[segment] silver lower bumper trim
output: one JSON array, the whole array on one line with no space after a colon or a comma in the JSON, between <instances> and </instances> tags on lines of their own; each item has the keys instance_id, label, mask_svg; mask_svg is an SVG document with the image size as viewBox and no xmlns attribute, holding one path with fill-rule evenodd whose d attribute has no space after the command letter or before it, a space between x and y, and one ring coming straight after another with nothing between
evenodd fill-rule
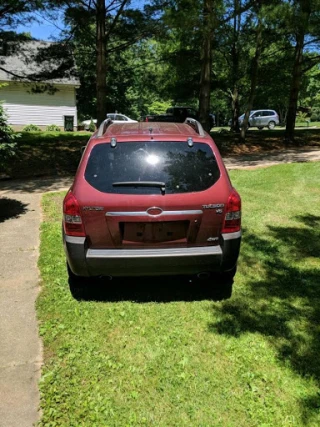
<instances>
[{"instance_id":1,"label":"silver lower bumper trim","mask_svg":"<svg viewBox=\"0 0 320 427\"><path fill-rule=\"evenodd\" d=\"M220 246L212 246L208 247L179 248L153 249L100 249L102 250L94 249L89 249L86 254L87 259L94 258L122 258L120 259L129 258L131 259L136 258L141 258L148 257L146 258L171 257L182 257L180 256L189 257L213 255L222 255L222 251Z\"/></svg>"}]
</instances>

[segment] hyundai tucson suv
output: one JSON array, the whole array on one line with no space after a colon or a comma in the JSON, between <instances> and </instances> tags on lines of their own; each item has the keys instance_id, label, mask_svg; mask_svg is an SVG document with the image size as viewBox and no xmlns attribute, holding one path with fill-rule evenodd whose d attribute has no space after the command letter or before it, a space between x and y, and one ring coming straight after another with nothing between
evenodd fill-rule
<instances>
[{"instance_id":1,"label":"hyundai tucson suv","mask_svg":"<svg viewBox=\"0 0 320 427\"><path fill-rule=\"evenodd\" d=\"M108 118L91 137L85 148L73 182L63 201L63 238L70 284L74 287L89 286L89 277L162 276L183 275L201 279L226 290L230 295L240 249L241 233L241 199L231 182L219 152L214 142L198 121L188 117L184 123L145 122L121 124L115 124Z\"/></svg>"}]
</instances>

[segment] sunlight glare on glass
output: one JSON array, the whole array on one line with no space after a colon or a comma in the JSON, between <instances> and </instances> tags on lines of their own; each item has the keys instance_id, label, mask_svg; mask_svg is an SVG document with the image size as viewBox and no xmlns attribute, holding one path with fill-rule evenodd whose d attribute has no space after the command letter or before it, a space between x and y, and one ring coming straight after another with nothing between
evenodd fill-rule
<instances>
[{"instance_id":1,"label":"sunlight glare on glass","mask_svg":"<svg viewBox=\"0 0 320 427\"><path fill-rule=\"evenodd\" d=\"M159 156L151 154L146 157L147 164L148 162L150 165L154 165L158 164L160 160Z\"/></svg>"}]
</instances>

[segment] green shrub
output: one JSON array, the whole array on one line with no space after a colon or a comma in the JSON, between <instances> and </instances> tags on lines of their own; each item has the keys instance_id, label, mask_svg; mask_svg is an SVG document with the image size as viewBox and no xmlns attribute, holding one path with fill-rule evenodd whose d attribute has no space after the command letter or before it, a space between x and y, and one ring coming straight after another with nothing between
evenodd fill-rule
<instances>
[{"instance_id":1,"label":"green shrub","mask_svg":"<svg viewBox=\"0 0 320 427\"><path fill-rule=\"evenodd\" d=\"M311 120L312 121L320 121L320 107L314 107L313 109L312 107Z\"/></svg>"},{"instance_id":2,"label":"green shrub","mask_svg":"<svg viewBox=\"0 0 320 427\"><path fill-rule=\"evenodd\" d=\"M149 110L149 114L164 114L168 108L172 106L172 102L168 101L153 101L151 105L150 103L148 110Z\"/></svg>"},{"instance_id":3,"label":"green shrub","mask_svg":"<svg viewBox=\"0 0 320 427\"><path fill-rule=\"evenodd\" d=\"M52 125L48 125L46 128L46 131L57 132L61 131L60 127L54 124L50 124Z\"/></svg>"},{"instance_id":4,"label":"green shrub","mask_svg":"<svg viewBox=\"0 0 320 427\"><path fill-rule=\"evenodd\" d=\"M307 119L307 114L303 112L299 111L297 114L296 121L299 123L305 122Z\"/></svg>"},{"instance_id":5,"label":"green shrub","mask_svg":"<svg viewBox=\"0 0 320 427\"><path fill-rule=\"evenodd\" d=\"M30 125L26 125L23 129L23 131L27 132L40 131L42 130L38 127L39 126L32 124L28 124Z\"/></svg>"},{"instance_id":6,"label":"green shrub","mask_svg":"<svg viewBox=\"0 0 320 427\"><path fill-rule=\"evenodd\" d=\"M93 121L92 119L89 125L89 130L90 132L94 132L96 130L96 126Z\"/></svg>"},{"instance_id":7,"label":"green shrub","mask_svg":"<svg viewBox=\"0 0 320 427\"><path fill-rule=\"evenodd\" d=\"M12 128L7 123L7 117L4 110L3 106L0 102L0 167L3 168L7 159L15 155L17 148L17 146L15 142L16 138L20 137L20 134L16 134Z\"/></svg>"}]
</instances>

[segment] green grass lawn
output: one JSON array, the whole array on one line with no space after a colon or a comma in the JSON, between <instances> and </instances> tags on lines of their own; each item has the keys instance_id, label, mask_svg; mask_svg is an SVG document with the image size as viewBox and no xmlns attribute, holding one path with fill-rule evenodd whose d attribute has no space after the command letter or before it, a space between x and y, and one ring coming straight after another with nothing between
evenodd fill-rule
<instances>
[{"instance_id":1,"label":"green grass lawn","mask_svg":"<svg viewBox=\"0 0 320 427\"><path fill-rule=\"evenodd\" d=\"M74 174L78 165L81 155L80 151L82 146L86 144L91 134L88 132L18 132L22 135L16 140L18 148L16 155L8 159L3 172L7 175L13 178L38 177L44 176L65 175Z\"/></svg>"},{"instance_id":2,"label":"green grass lawn","mask_svg":"<svg viewBox=\"0 0 320 427\"><path fill-rule=\"evenodd\" d=\"M8 176L12 178L23 178L52 176L61 175L59 176L73 175L77 168L81 156L80 151L82 146L86 144L91 135L90 132L21 132L21 136L17 141L17 154L7 160L3 170L0 171L0 175ZM213 128L211 133L222 154L225 155L236 153L238 154L251 152L276 150L287 147L284 138L284 129L267 130L259 131L256 129L251 129L247 132L247 136L245 144L239 144L238 135L232 133L227 129ZM296 146L313 146L320 147L320 128L315 129L304 127L296 130Z\"/></svg>"},{"instance_id":3,"label":"green grass lawn","mask_svg":"<svg viewBox=\"0 0 320 427\"><path fill-rule=\"evenodd\" d=\"M44 347L44 363L40 385L42 417L41 426L158 426L249 427L320 426L320 325L320 163L300 163L243 171L231 171L231 177L243 200L243 240L238 270L231 299L217 302L210 291L183 280L157 279L127 279L124 283L101 281L101 292L93 289L91 299L80 301L73 299L69 291L61 238L61 193L50 193L43 197L44 221L41 228L41 246L39 264L42 277L42 291L37 302L37 310Z\"/></svg>"}]
</instances>

